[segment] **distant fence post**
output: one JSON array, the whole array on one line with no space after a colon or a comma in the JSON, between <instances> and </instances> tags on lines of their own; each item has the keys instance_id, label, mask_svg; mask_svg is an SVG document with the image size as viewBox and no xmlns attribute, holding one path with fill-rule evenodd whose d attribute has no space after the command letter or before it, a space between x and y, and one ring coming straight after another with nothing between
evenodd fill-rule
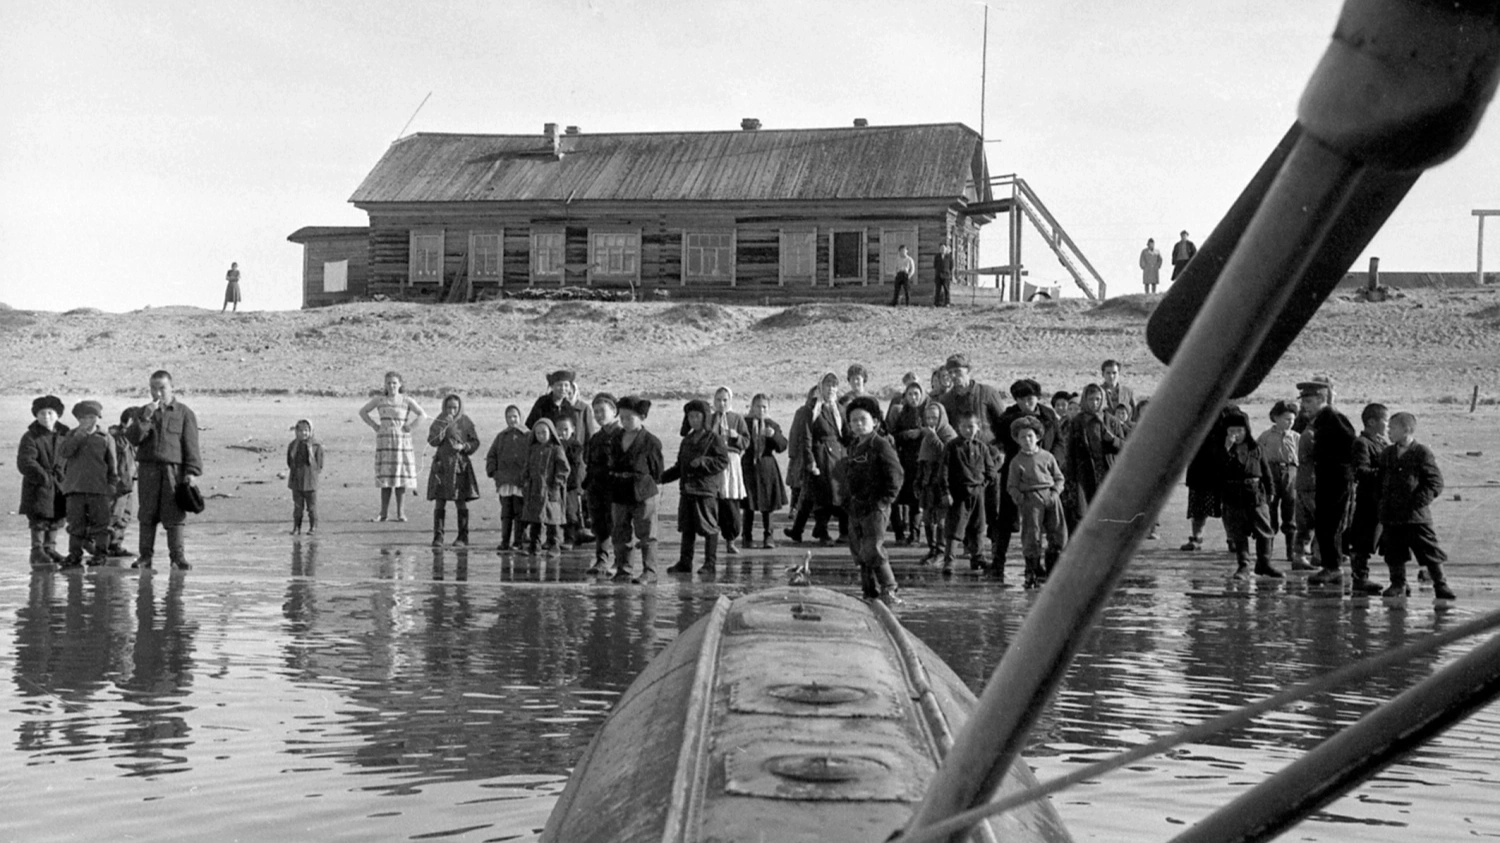
<instances>
[{"instance_id":1,"label":"distant fence post","mask_svg":"<svg viewBox=\"0 0 1500 843\"><path fill-rule=\"evenodd\" d=\"M1373 256L1369 259L1369 266L1366 285L1366 290L1371 293L1378 289L1379 285L1379 257Z\"/></svg>"}]
</instances>

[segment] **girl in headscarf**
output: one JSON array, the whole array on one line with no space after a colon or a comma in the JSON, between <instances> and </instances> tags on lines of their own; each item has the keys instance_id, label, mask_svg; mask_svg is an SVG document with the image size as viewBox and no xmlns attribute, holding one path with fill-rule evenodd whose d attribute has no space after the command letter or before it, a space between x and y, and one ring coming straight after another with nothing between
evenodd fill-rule
<instances>
[{"instance_id":1,"label":"girl in headscarf","mask_svg":"<svg viewBox=\"0 0 1500 843\"><path fill-rule=\"evenodd\" d=\"M743 417L732 409L733 392L728 386L720 386L714 394L713 410L708 420L708 427L718 435L725 445L729 460L721 476L717 502L717 511L720 533L724 539L726 553L732 555L740 553L736 543L742 531L742 509L747 493L741 460L748 443L749 431Z\"/></svg>"},{"instance_id":2,"label":"girl in headscarf","mask_svg":"<svg viewBox=\"0 0 1500 843\"><path fill-rule=\"evenodd\" d=\"M545 543L541 548L550 551L558 548L558 531L564 520L563 504L570 468L564 448L558 438L555 426L549 418L540 418L533 425L526 466L522 475L523 501L522 520L528 531L527 553L537 554L545 526Z\"/></svg>"},{"instance_id":3,"label":"girl in headscarf","mask_svg":"<svg viewBox=\"0 0 1500 843\"><path fill-rule=\"evenodd\" d=\"M463 402L458 394L450 394L443 399L441 415L429 427L428 444L437 448L431 465L426 499L435 502L432 546L439 547L443 544L447 501L454 501L458 531L453 547L467 547L469 539L469 521L468 502L479 497L478 484L470 456L478 450L481 443L472 421L463 412Z\"/></svg>"}]
</instances>

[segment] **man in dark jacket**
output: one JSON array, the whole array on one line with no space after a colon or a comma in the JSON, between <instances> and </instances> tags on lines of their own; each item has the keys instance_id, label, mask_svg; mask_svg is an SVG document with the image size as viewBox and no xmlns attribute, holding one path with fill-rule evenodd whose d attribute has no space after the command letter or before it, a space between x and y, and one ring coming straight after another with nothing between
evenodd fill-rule
<instances>
[{"instance_id":1,"label":"man in dark jacket","mask_svg":"<svg viewBox=\"0 0 1500 843\"><path fill-rule=\"evenodd\" d=\"M1180 233L1180 240L1173 246L1172 255L1172 280L1177 280L1197 251L1195 244L1189 238L1189 233L1185 230Z\"/></svg>"},{"instance_id":2,"label":"man in dark jacket","mask_svg":"<svg viewBox=\"0 0 1500 843\"><path fill-rule=\"evenodd\" d=\"M934 276L935 280L934 299L934 307L946 307L950 305L951 291L951 285L954 268L954 260L951 245L945 240L941 245L940 253L934 257Z\"/></svg>"},{"instance_id":3,"label":"man in dark jacket","mask_svg":"<svg viewBox=\"0 0 1500 843\"><path fill-rule=\"evenodd\" d=\"M1318 546L1322 568L1307 579L1310 584L1342 585L1342 538L1351 513L1354 480L1353 459L1356 430L1347 417L1334 407L1331 381L1322 375L1298 384L1304 406L1312 416L1307 427L1313 432L1312 460L1316 483L1314 536Z\"/></svg>"},{"instance_id":4,"label":"man in dark jacket","mask_svg":"<svg viewBox=\"0 0 1500 843\"><path fill-rule=\"evenodd\" d=\"M660 496L658 485L662 480L664 461L661 441L644 427L651 405L650 400L633 396L624 396L617 402L619 430L608 436L608 492L611 505L610 517L614 550L614 580L621 581L628 579L635 584L656 581L657 509ZM634 575L630 554L632 536L641 552L642 571Z\"/></svg>"},{"instance_id":5,"label":"man in dark jacket","mask_svg":"<svg viewBox=\"0 0 1500 843\"><path fill-rule=\"evenodd\" d=\"M137 409L126 428L126 438L137 447L140 534L139 555L132 568L148 568L152 566L157 526L165 527L171 564L176 569L185 570L191 567L185 557L183 534L186 515L176 502L176 487L182 483L193 485L202 468L199 446L199 428L194 412L175 398L171 374L159 369L151 375L149 382L152 402Z\"/></svg>"},{"instance_id":6,"label":"man in dark jacket","mask_svg":"<svg viewBox=\"0 0 1500 843\"><path fill-rule=\"evenodd\" d=\"M882 417L878 402L868 395L852 399L848 407L848 419L852 440L844 458L848 491L846 506L849 524L849 547L860 569L863 595L867 599L880 599L890 607L904 602L897 596L897 586L883 543L892 505L900 491L904 478L898 455L890 441L876 433L876 423Z\"/></svg>"},{"instance_id":7,"label":"man in dark jacket","mask_svg":"<svg viewBox=\"0 0 1500 843\"><path fill-rule=\"evenodd\" d=\"M1447 558L1437 542L1429 506L1442 492L1443 480L1434 455L1429 448L1415 441L1417 421L1414 415L1402 411L1391 416L1389 424L1390 439L1394 442L1381 454L1381 482L1380 521L1383 531L1383 551L1392 582L1383 594L1393 597L1410 595L1405 576L1405 563L1414 555L1418 564L1426 567L1433 585L1434 597L1450 601L1456 597L1445 579L1442 565Z\"/></svg>"}]
</instances>

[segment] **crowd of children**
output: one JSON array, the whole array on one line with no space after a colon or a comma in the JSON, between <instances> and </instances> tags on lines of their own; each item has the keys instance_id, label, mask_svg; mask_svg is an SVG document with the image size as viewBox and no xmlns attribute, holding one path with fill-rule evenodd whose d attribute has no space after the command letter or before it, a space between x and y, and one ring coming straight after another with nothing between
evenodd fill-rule
<instances>
[{"instance_id":1,"label":"crowd of children","mask_svg":"<svg viewBox=\"0 0 1500 843\"><path fill-rule=\"evenodd\" d=\"M865 596L899 603L884 544L888 530L902 546L926 541L923 561L951 576L957 548L977 570L1003 581L1011 536L1019 532L1024 587L1043 585L1147 405L1121 382L1119 362L1106 360L1098 383L1045 397L1041 384L1023 377L1010 385L1008 405L998 390L973 380L966 357L956 353L932 373L929 389L911 372L884 412L868 389L869 371L855 364L843 379L829 371L811 388L787 430L770 418L768 396L755 395L742 415L728 386L685 404L677 459L666 462L660 440L645 428L652 402L639 396L595 395L587 405L578 399L574 372L555 371L523 424L520 407L510 405L483 461L500 503L500 551L545 552L593 542L592 574L641 583L656 578L657 503L660 484L679 483L677 526L682 538L674 574L715 570L719 551L775 547L772 515L790 505L792 520L783 536L798 544L811 520L812 540L833 545L833 523L860 567ZM1301 404L1279 400L1270 411L1271 426L1257 437L1239 407L1227 406L1188 470L1190 537L1183 550L1199 550L1205 521L1221 517L1238 579L1285 576L1272 564L1272 542L1280 531L1293 569L1316 570L1309 583L1342 585L1341 561L1347 559L1355 593L1408 594L1404 565L1415 555L1440 598L1452 599L1428 508L1443 486L1433 453L1415 441L1416 417L1372 403L1361 412L1361 433L1332 405L1332 383L1321 377L1301 384ZM148 434L154 423L172 431L173 404L166 375L166 396L145 407L122 412L120 426L102 429L99 401L75 404L76 429L62 424L63 403L54 396L38 397L17 458L23 481L20 512L30 520L33 565L91 566L130 553L123 546L142 441L159 460L172 460ZM446 544L447 502L454 503L457 548L470 544L470 504L482 495L473 460L483 443L459 395L448 394L425 439L433 449L426 498L434 504L432 545ZM377 432L376 475L383 494L378 519L405 520L403 491L416 488L417 467L410 433L427 416L393 371L359 415ZM298 420L286 456L295 535L318 528L317 488L325 457L310 420ZM1383 552L1391 582L1384 590L1370 579L1370 559ZM56 533L67 523L68 553L56 549ZM776 455L789 454L785 478Z\"/></svg>"}]
</instances>

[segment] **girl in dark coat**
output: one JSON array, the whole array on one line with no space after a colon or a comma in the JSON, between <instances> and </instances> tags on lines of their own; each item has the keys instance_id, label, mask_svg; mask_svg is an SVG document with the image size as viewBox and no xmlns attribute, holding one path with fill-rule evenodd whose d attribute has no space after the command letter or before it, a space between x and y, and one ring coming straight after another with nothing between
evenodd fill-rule
<instances>
[{"instance_id":1,"label":"girl in dark coat","mask_svg":"<svg viewBox=\"0 0 1500 843\"><path fill-rule=\"evenodd\" d=\"M1081 399L1081 411L1069 421L1065 468L1066 483L1076 489L1078 513L1080 519L1102 486L1106 474L1124 444L1125 430L1116 417L1104 408L1103 389L1096 384L1089 384L1083 391Z\"/></svg>"},{"instance_id":2,"label":"girl in dark coat","mask_svg":"<svg viewBox=\"0 0 1500 843\"><path fill-rule=\"evenodd\" d=\"M888 415L887 433L893 440L903 472L903 484L891 512L891 522L897 542L908 546L915 543L921 518L920 514L918 457L925 434L924 420L927 404L926 394L920 383L913 382L906 385L901 401Z\"/></svg>"},{"instance_id":3,"label":"girl in dark coat","mask_svg":"<svg viewBox=\"0 0 1500 843\"><path fill-rule=\"evenodd\" d=\"M742 472L746 488L744 538L746 547L752 546L755 513L761 513L763 545L767 550L775 546L772 540L771 515L788 503L783 478L776 454L787 451L788 442L779 425L768 418L769 398L763 394L756 394L752 400L749 413L743 420L748 430L745 449L741 457Z\"/></svg>"},{"instance_id":4,"label":"girl in dark coat","mask_svg":"<svg viewBox=\"0 0 1500 843\"><path fill-rule=\"evenodd\" d=\"M478 450L481 443L472 421L463 412L463 404L460 395L450 394L444 398L440 415L429 427L428 443L437 448L431 463L427 496L428 501L435 501L433 546L441 546L443 542L447 500L455 503L458 531L453 547L466 547L469 540L469 515L467 502L479 498L478 484L470 456Z\"/></svg>"},{"instance_id":5,"label":"girl in dark coat","mask_svg":"<svg viewBox=\"0 0 1500 843\"><path fill-rule=\"evenodd\" d=\"M20 441L16 461L17 468L23 477L19 514L27 518L31 537L31 565L48 566L62 562L66 557L56 549L56 532L62 525L65 514L61 485L63 478L63 463L56 453L62 439L70 429L58 420L65 408L59 397L49 395L36 398L32 404L33 421Z\"/></svg>"},{"instance_id":6,"label":"girl in dark coat","mask_svg":"<svg viewBox=\"0 0 1500 843\"><path fill-rule=\"evenodd\" d=\"M301 534L304 512L307 519L309 536L315 533L317 522L317 493L319 476L324 464L323 448L314 435L311 420L301 419L294 426L295 437L288 447L287 455L288 475L288 487L293 493L293 535Z\"/></svg>"},{"instance_id":7,"label":"girl in dark coat","mask_svg":"<svg viewBox=\"0 0 1500 843\"><path fill-rule=\"evenodd\" d=\"M521 424L522 418L518 407L510 404L505 411L506 428L495 437L486 457L486 475L494 480L501 509L501 540L496 550L507 551L522 544L522 514L524 503L524 485L523 476L529 455L531 435Z\"/></svg>"},{"instance_id":8,"label":"girl in dark coat","mask_svg":"<svg viewBox=\"0 0 1500 843\"><path fill-rule=\"evenodd\" d=\"M1223 523L1231 550L1235 554L1237 566L1232 578L1249 579L1248 556L1252 537L1254 542L1256 559L1254 573L1259 576L1281 579L1284 575L1272 567L1269 558L1272 533L1267 505L1274 491L1271 469L1253 436L1247 416L1237 409L1221 416L1219 424L1223 436L1209 441L1218 447L1218 472Z\"/></svg>"},{"instance_id":9,"label":"girl in dark coat","mask_svg":"<svg viewBox=\"0 0 1500 843\"><path fill-rule=\"evenodd\" d=\"M680 444L676 462L662 473L662 483L680 481L678 525L682 540L679 562L668 570L673 573L694 573L692 564L695 536L704 536L704 571L715 571L719 533L717 503L722 473L729 462L728 452L722 439L707 426L710 410L706 402L696 399L685 404L683 425L688 429Z\"/></svg>"},{"instance_id":10,"label":"girl in dark coat","mask_svg":"<svg viewBox=\"0 0 1500 843\"><path fill-rule=\"evenodd\" d=\"M533 425L530 447L523 475L524 500L522 518L529 530L527 552L531 554L537 553L544 525L546 534L543 549L552 550L558 548L558 529L564 522L563 504L570 468L563 445L558 439L555 427L549 418L541 418Z\"/></svg>"}]
</instances>

